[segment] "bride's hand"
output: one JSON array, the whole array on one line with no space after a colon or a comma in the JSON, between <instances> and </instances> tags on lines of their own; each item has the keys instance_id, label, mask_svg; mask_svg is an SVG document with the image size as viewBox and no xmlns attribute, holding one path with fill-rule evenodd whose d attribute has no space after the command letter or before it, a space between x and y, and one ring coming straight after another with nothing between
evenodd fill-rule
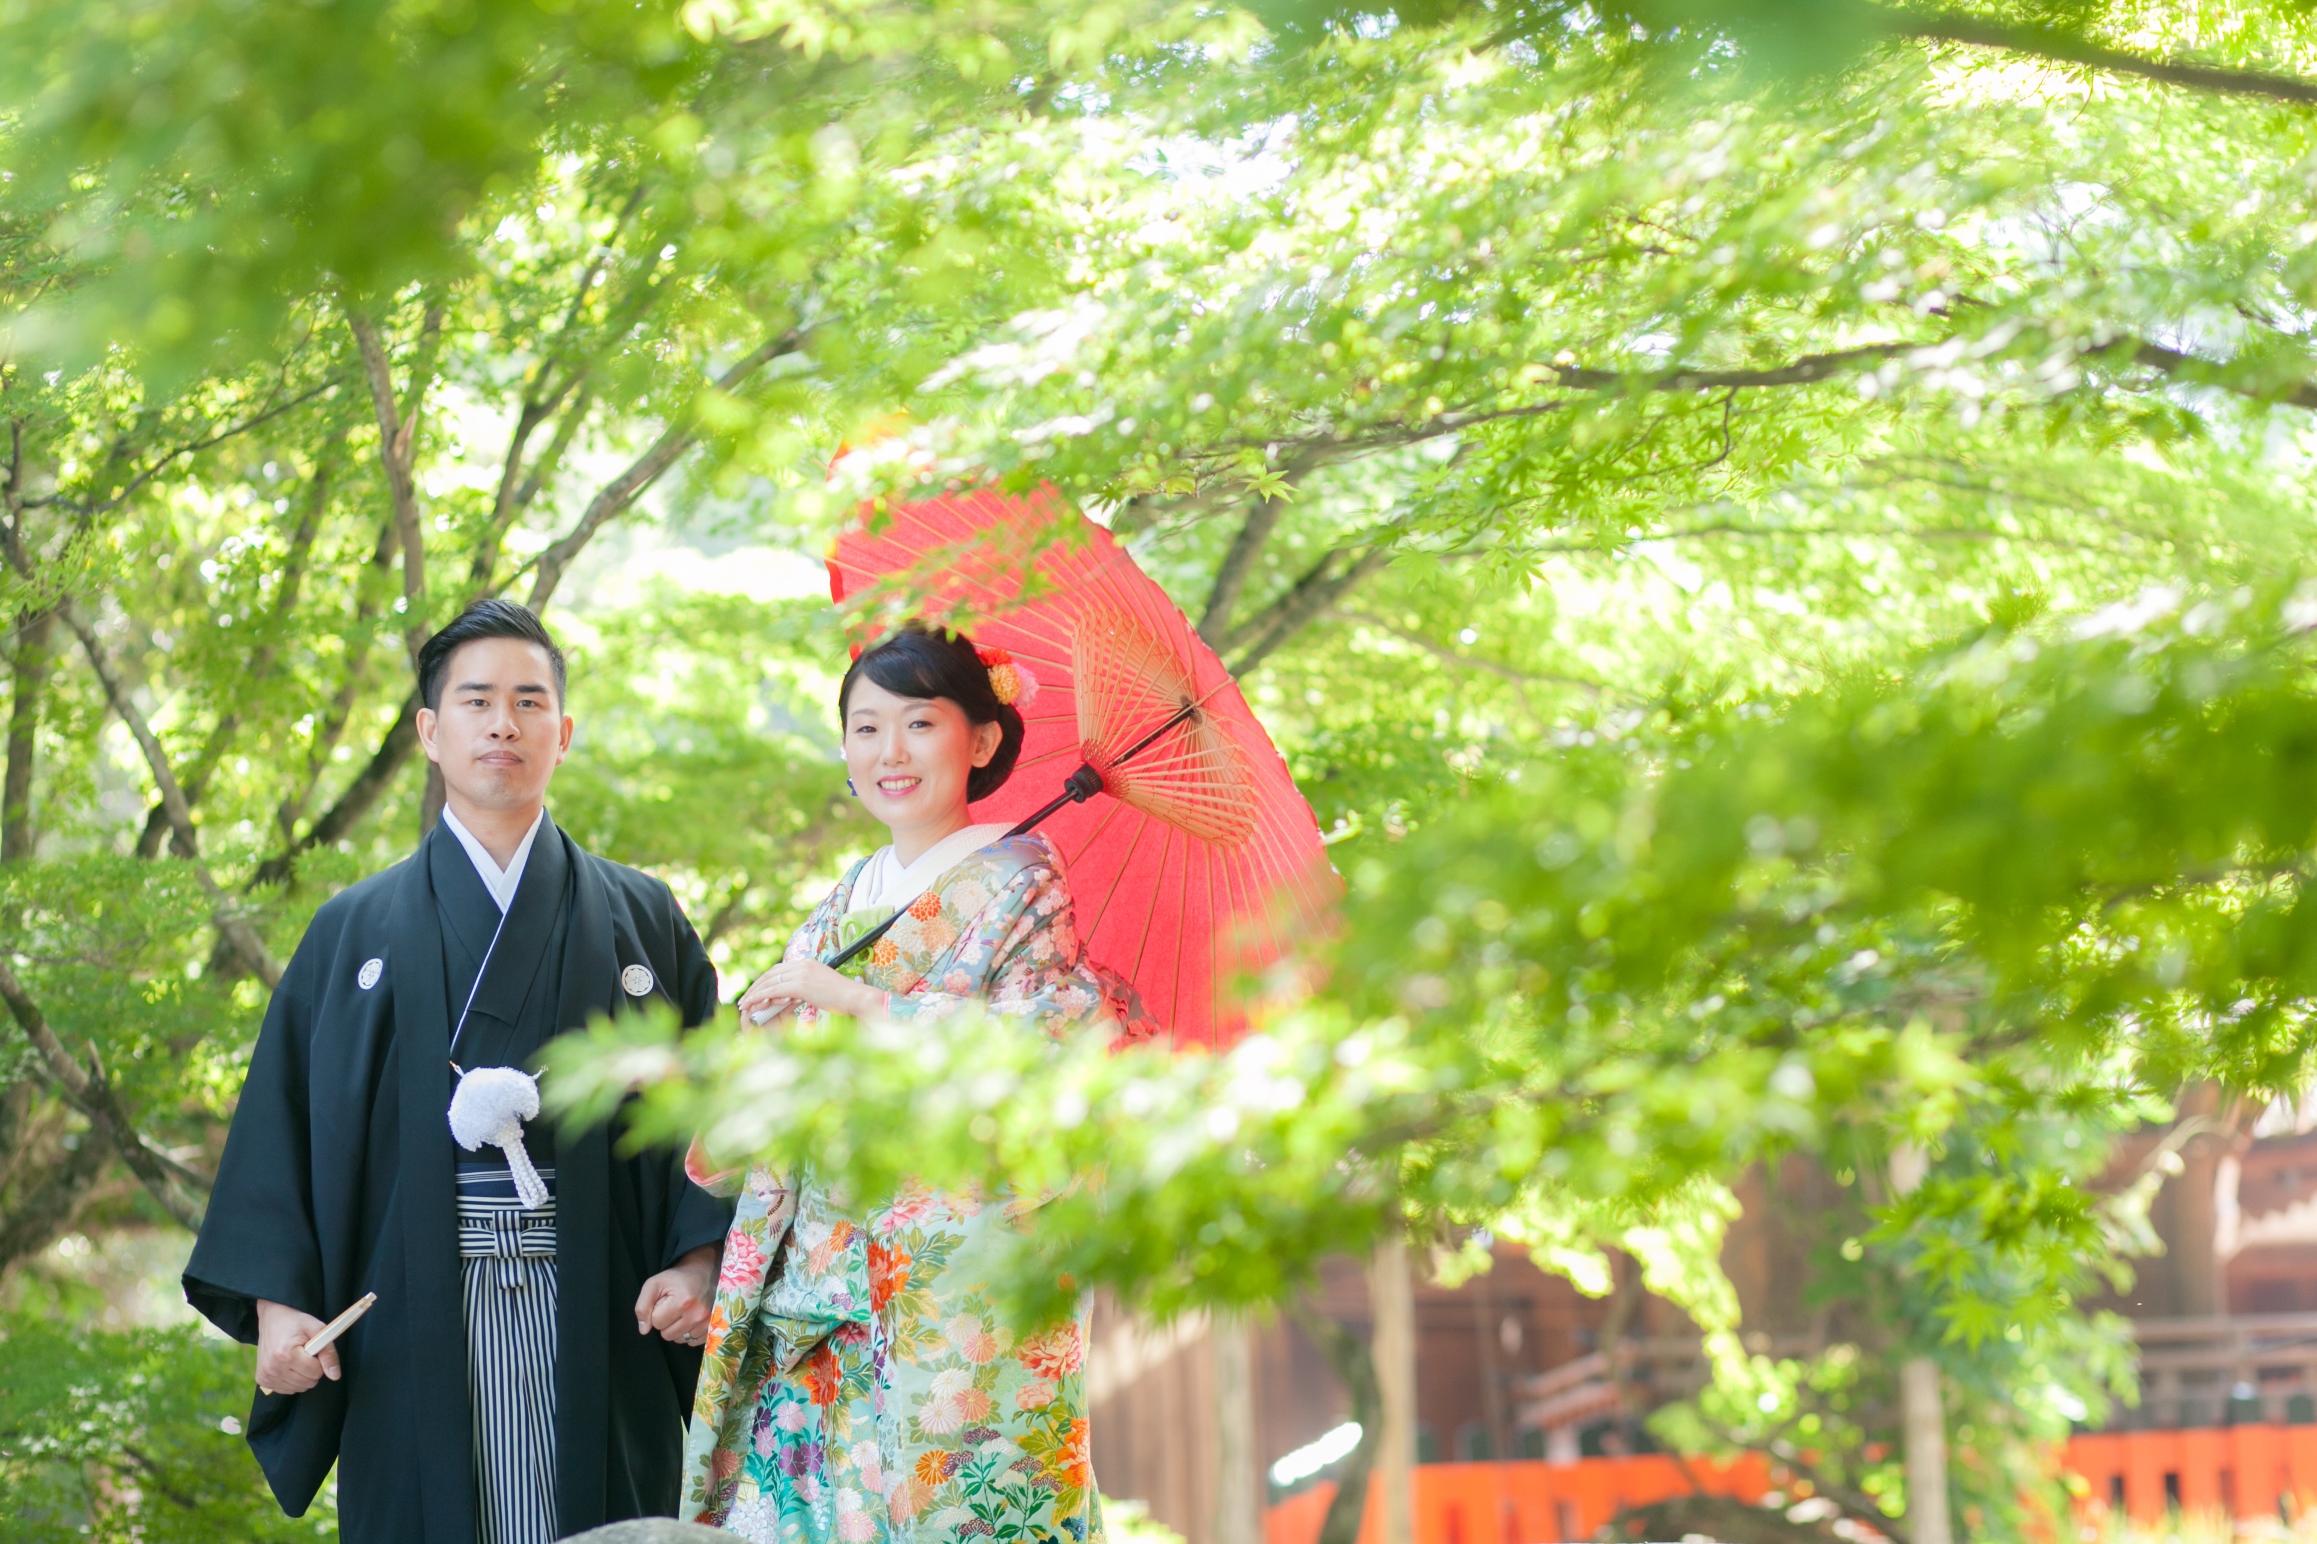
<instances>
[{"instance_id":1,"label":"bride's hand","mask_svg":"<svg viewBox=\"0 0 2317 1544\"><path fill-rule=\"evenodd\" d=\"M752 1024L768 1023L775 1017L792 1009L796 1004L782 1000L781 995L769 987L774 977L774 971L766 971L736 1001L735 1005L746 1021Z\"/></svg>"},{"instance_id":2,"label":"bride's hand","mask_svg":"<svg viewBox=\"0 0 2317 1544\"><path fill-rule=\"evenodd\" d=\"M759 978L739 1000L737 1007L754 1022L754 1014L767 1010L785 1011L800 1004L854 1017L867 1017L883 1013L887 1001L884 993L840 974L815 959L784 961Z\"/></svg>"},{"instance_id":3,"label":"bride's hand","mask_svg":"<svg viewBox=\"0 0 2317 1544\"><path fill-rule=\"evenodd\" d=\"M800 1005L773 985L780 966L761 975L734 1003L746 1024L763 1029L791 1016Z\"/></svg>"}]
</instances>

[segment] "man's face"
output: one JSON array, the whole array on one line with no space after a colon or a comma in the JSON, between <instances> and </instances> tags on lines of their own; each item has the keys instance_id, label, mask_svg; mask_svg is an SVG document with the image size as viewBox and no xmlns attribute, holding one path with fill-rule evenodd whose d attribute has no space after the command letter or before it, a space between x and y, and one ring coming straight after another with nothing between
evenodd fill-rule
<instances>
[{"instance_id":1,"label":"man's face","mask_svg":"<svg viewBox=\"0 0 2317 1544\"><path fill-rule=\"evenodd\" d=\"M544 648L520 639L488 638L462 645L447 662L438 709L419 709L416 727L428 758L440 766L446 789L465 804L482 809L518 811L542 804L552 772L566 757L574 726L556 695L552 667Z\"/></svg>"}]
</instances>

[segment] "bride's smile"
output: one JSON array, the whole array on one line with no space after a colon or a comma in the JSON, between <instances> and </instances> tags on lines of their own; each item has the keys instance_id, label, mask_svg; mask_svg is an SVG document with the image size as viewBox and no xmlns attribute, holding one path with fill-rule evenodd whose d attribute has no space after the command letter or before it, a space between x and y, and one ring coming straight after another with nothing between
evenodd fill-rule
<instances>
[{"instance_id":1,"label":"bride's smile","mask_svg":"<svg viewBox=\"0 0 2317 1544\"><path fill-rule=\"evenodd\" d=\"M868 812L892 831L895 856L905 865L967 823L968 783L974 771L991 763L1003 732L996 722L976 724L960 705L947 699L904 697L865 677L856 681L846 703L845 751L848 773Z\"/></svg>"}]
</instances>

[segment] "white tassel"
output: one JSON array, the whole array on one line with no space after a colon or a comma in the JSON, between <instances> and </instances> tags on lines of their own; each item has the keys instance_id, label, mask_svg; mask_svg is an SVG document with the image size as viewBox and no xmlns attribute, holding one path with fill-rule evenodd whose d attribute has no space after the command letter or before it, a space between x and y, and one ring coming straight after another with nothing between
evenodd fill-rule
<instances>
[{"instance_id":1,"label":"white tassel","mask_svg":"<svg viewBox=\"0 0 2317 1544\"><path fill-rule=\"evenodd\" d=\"M462 1073L449 1108L449 1124L455 1139L466 1149L474 1152L487 1143L501 1148L507 1156L518 1197L526 1209L540 1209L549 1198L546 1187L523 1143L523 1121L537 1116L541 1107L536 1078L510 1067L484 1067Z\"/></svg>"}]
</instances>

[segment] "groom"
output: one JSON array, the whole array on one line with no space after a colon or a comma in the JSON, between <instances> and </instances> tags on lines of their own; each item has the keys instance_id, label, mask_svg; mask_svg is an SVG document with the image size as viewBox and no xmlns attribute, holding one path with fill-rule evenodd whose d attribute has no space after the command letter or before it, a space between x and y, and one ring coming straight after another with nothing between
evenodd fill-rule
<instances>
[{"instance_id":1,"label":"groom","mask_svg":"<svg viewBox=\"0 0 2317 1544\"><path fill-rule=\"evenodd\" d=\"M447 791L442 820L410 859L333 897L317 913L270 1002L184 1285L190 1302L229 1335L259 1347L248 1438L286 1512L302 1515L335 1461L345 1544L540 1544L612 1520L676 1511L681 1437L699 1364L728 1206L689 1184L677 1153L616 1154L609 1130L557 1134L544 1118L525 1122L520 1142L550 1193L535 1207L518 1197L508 1148L457 1146L446 1114L464 1071L524 1067L547 1040L600 1014L663 999L696 1024L715 1006L715 971L664 883L583 851L545 815L546 786L571 744L563 657L532 612L492 599L471 607L423 646L417 732ZM303 1341L367 1292L378 1301L335 1345L309 1356Z\"/></svg>"}]
</instances>

